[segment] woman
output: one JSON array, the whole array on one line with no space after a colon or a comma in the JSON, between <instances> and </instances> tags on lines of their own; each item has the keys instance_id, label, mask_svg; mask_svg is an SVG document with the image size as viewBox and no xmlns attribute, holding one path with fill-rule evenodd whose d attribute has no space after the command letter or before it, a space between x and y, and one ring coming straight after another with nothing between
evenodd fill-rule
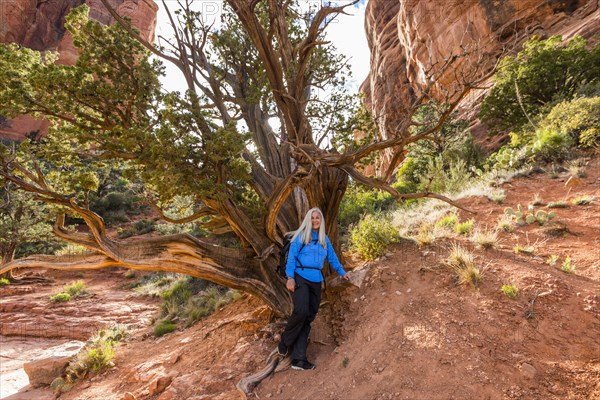
<instances>
[{"instance_id":1,"label":"woman","mask_svg":"<svg viewBox=\"0 0 600 400\"><path fill-rule=\"evenodd\" d=\"M320 208L314 208L308 211L299 229L293 233L287 259L286 270L287 281L286 286L292 294L294 309L288 321L277 350L281 356L286 356L292 347L292 369L307 370L314 369L315 365L307 360L306 353L311 324L315 318L319 308L321 295L321 284L324 278L322 272L325 258L329 263L344 279L350 280L337 257L329 239L325 233L325 222Z\"/></svg>"}]
</instances>

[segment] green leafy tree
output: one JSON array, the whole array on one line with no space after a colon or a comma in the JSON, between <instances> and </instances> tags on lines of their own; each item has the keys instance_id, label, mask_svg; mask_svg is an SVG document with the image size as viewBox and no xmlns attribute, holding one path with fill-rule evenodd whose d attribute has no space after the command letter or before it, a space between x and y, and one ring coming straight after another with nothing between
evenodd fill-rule
<instances>
[{"instance_id":1,"label":"green leafy tree","mask_svg":"<svg viewBox=\"0 0 600 400\"><path fill-rule=\"evenodd\" d=\"M495 85L483 101L480 113L482 120L497 129L517 129L529 123L534 124L537 116L543 111L548 112L556 102L572 99L579 90L600 85L600 45L597 44L590 49L586 40L578 35L564 44L561 36L554 36L545 40L535 36L523 44L523 49L515 56L504 57L499 64L497 73L494 77Z\"/></svg>"},{"instance_id":2,"label":"green leafy tree","mask_svg":"<svg viewBox=\"0 0 600 400\"><path fill-rule=\"evenodd\" d=\"M385 149L400 149L437 131L469 89L489 75L478 76L455 92L450 105L417 134L410 130L412 114L427 101L439 75L431 75L430 84L410 105L405 127L383 139L356 97L344 91L349 68L326 39L325 30L334 17L358 1L338 6L324 6L312 13L303 13L298 2L229 0L218 29L205 25L202 14L192 10L186 1L182 10L170 15L176 37L156 45L147 42L103 0L119 24L109 27L87 20L87 7L74 9L66 22L80 55L74 66L55 65L55 56L9 45L0 46L0 115L13 116L26 113L47 118L53 123L48 136L40 146L25 141L17 153L4 149L1 156L0 175L59 209L54 231L60 238L87 247L89 254L67 258L19 259L19 265L90 269L110 266L179 272L257 295L279 315L291 312L291 298L276 270L283 233L296 228L309 206L320 206L327 219L326 231L336 244L339 207L350 177L359 183L386 191L397 198L436 197L451 202L448 198L428 192L401 194L388 184L393 168L378 177L369 177L360 172L360 162ZM110 160L124 162L127 179L139 179L166 221L180 223L196 222L211 233L226 233L236 238L235 243L209 241L183 233L123 242L107 234L104 220L88 207L86 194L96 190L101 180L92 172ZM177 66L188 89L183 93L165 91L158 82L164 66L153 56ZM188 215L175 219L164 213L179 195L194 201ZM67 213L82 218L89 230L72 232L64 227ZM354 140L355 131L364 131L363 140ZM16 264L10 263L0 271L7 271ZM451 64L436 70L441 75ZM50 173L36 173L48 166Z\"/></svg>"},{"instance_id":3,"label":"green leafy tree","mask_svg":"<svg viewBox=\"0 0 600 400\"><path fill-rule=\"evenodd\" d=\"M47 208L43 203L37 202L31 198L28 194L19 189L13 184L5 182L4 186L0 188L0 255L1 259L0 266L7 265L13 261L17 247L21 244L28 242L35 242L47 240L52 237L51 226L48 222L48 215ZM13 279L12 270L2 274L1 278Z\"/></svg>"}]
</instances>

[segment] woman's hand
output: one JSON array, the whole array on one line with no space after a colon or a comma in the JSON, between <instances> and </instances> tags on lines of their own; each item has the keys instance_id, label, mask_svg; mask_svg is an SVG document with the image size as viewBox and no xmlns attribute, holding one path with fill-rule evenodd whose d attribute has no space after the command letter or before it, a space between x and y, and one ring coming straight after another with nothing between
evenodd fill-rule
<instances>
[{"instance_id":1,"label":"woman's hand","mask_svg":"<svg viewBox=\"0 0 600 400\"><path fill-rule=\"evenodd\" d=\"M349 274L345 274L342 278L348 281L351 281Z\"/></svg>"},{"instance_id":2,"label":"woman's hand","mask_svg":"<svg viewBox=\"0 0 600 400\"><path fill-rule=\"evenodd\" d=\"M289 291L293 293L295 290L295 281L293 278L289 278L286 283L286 287Z\"/></svg>"}]
</instances>

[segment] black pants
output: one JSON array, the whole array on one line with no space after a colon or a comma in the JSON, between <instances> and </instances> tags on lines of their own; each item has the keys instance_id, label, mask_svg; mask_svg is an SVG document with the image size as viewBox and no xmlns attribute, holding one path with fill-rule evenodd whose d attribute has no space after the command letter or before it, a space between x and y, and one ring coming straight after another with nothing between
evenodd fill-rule
<instances>
[{"instance_id":1,"label":"black pants","mask_svg":"<svg viewBox=\"0 0 600 400\"><path fill-rule=\"evenodd\" d=\"M317 314L320 305L321 293L321 282L311 282L296 274L295 275L296 288L292 295L294 307L293 313L288 320L287 324L282 336L283 343L289 348L293 347L292 360L306 360L306 354L308 343L308 339L311 328L311 324L314 320Z\"/></svg>"}]
</instances>

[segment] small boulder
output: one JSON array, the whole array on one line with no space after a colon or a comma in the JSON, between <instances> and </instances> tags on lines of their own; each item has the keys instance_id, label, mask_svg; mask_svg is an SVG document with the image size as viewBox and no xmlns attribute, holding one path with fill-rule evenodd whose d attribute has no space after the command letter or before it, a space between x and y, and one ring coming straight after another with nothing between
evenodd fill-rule
<instances>
[{"instance_id":1,"label":"small boulder","mask_svg":"<svg viewBox=\"0 0 600 400\"><path fill-rule=\"evenodd\" d=\"M521 371L524 376L528 379L532 379L536 376L537 372L536 368L530 364L524 362L521 366Z\"/></svg>"},{"instance_id":2,"label":"small boulder","mask_svg":"<svg viewBox=\"0 0 600 400\"><path fill-rule=\"evenodd\" d=\"M51 384L53 380L62 375L72 356L56 356L48 358L33 361L24 364L23 367L29 378L30 383L33 387L37 387Z\"/></svg>"},{"instance_id":3,"label":"small boulder","mask_svg":"<svg viewBox=\"0 0 600 400\"><path fill-rule=\"evenodd\" d=\"M149 394L152 396L162 393L171 383L172 381L172 377L168 376L164 376L155 380L150 384L149 389Z\"/></svg>"},{"instance_id":4,"label":"small boulder","mask_svg":"<svg viewBox=\"0 0 600 400\"><path fill-rule=\"evenodd\" d=\"M120 399L123 400L137 400L135 396L130 392L128 392Z\"/></svg>"}]
</instances>

